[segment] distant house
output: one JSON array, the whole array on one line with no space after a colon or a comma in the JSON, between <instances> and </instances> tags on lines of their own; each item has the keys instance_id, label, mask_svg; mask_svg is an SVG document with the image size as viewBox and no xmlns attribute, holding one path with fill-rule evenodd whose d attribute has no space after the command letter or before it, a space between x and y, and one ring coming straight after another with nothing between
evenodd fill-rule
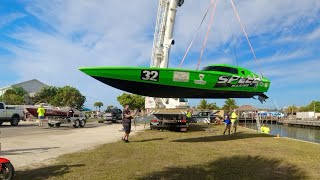
<instances>
[{"instance_id":1,"label":"distant house","mask_svg":"<svg viewBox=\"0 0 320 180\"><path fill-rule=\"evenodd\" d=\"M30 105L28 104L33 104L33 98L37 92L39 92L42 88L48 86L38 80L34 79L32 80L31 80L23 82L17 84L13 84L13 85L1 88L0 89L0 96L4 94L6 90L10 89L14 87L20 87L24 89L28 94L26 95L24 100L25 104Z\"/></svg>"}]
</instances>

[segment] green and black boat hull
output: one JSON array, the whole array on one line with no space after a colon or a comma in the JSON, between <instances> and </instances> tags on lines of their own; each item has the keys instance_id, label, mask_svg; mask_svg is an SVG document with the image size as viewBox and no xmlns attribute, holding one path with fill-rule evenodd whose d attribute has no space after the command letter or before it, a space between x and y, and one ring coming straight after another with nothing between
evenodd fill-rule
<instances>
[{"instance_id":1,"label":"green and black boat hull","mask_svg":"<svg viewBox=\"0 0 320 180\"><path fill-rule=\"evenodd\" d=\"M213 71L199 71L183 69L167 68L128 67L85 67L80 69L81 71L105 84L124 91L145 96L167 98L236 98L250 98L256 96L268 97L263 94L267 92L271 82L266 78L259 79L257 75L245 69L240 69L239 72L243 70L244 74L235 74Z\"/></svg>"}]
</instances>

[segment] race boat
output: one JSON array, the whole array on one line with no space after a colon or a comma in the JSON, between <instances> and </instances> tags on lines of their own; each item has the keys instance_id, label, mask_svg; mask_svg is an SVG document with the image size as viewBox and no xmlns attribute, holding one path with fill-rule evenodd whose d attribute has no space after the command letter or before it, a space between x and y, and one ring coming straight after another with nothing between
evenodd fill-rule
<instances>
[{"instance_id":1,"label":"race boat","mask_svg":"<svg viewBox=\"0 0 320 180\"><path fill-rule=\"evenodd\" d=\"M270 81L266 78L262 77L244 68L225 64L217 64L208 66L199 71L193 70L174 68L158 68L136 67L86 67L80 68L81 71L94 78L108 85L121 90L140 95L146 96L166 98L250 98L254 96L261 96L267 98L263 93L267 92L270 86Z\"/></svg>"},{"instance_id":2,"label":"race boat","mask_svg":"<svg viewBox=\"0 0 320 180\"><path fill-rule=\"evenodd\" d=\"M181 61L179 68L168 68L170 49L175 43L173 36L173 29L177 10L184 2L184 0L159 0L158 12L157 16L151 62L151 67L95 67L84 67L80 68L81 71L101 82L118 89L136 94L154 98L152 107L159 107L161 106L170 107L170 102L173 106L174 103L167 98L175 99L190 98L252 98L257 95L261 102L268 98L264 93L268 91L271 82L266 78L241 67L224 64L217 64L207 66L201 70L192 70L180 68L191 46L193 39L186 53ZM211 1L209 6L199 27L199 29L210 8L214 7L213 16L214 14L217 1ZM205 39L198 63L198 68L206 42ZM256 57L252 48L251 49L255 58ZM160 102L155 98L161 98ZM247 38L248 42L251 47L248 37Z\"/></svg>"},{"instance_id":3,"label":"race boat","mask_svg":"<svg viewBox=\"0 0 320 180\"><path fill-rule=\"evenodd\" d=\"M45 110L45 116L48 117L67 117L68 115L68 109L58 109L58 108L47 105L43 105L43 107ZM37 109L39 108L39 105L34 105L36 106L28 106L24 108L33 116L36 117L38 117Z\"/></svg>"},{"instance_id":4,"label":"race boat","mask_svg":"<svg viewBox=\"0 0 320 180\"><path fill-rule=\"evenodd\" d=\"M50 116L61 117L67 117L68 115L68 111L64 110L52 109L45 109L45 115L46 117ZM38 117L37 109L39 108L36 107L29 107L25 109L33 116L36 117Z\"/></svg>"}]
</instances>

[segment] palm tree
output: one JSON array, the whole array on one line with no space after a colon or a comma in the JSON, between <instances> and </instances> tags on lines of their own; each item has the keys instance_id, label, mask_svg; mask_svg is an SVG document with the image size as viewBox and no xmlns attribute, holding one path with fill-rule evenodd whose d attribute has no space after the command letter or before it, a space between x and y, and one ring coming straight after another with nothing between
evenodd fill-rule
<instances>
[{"instance_id":1,"label":"palm tree","mask_svg":"<svg viewBox=\"0 0 320 180\"><path fill-rule=\"evenodd\" d=\"M205 110L203 109L207 109L208 103L205 99L202 99L199 104L198 107L198 109Z\"/></svg>"},{"instance_id":2,"label":"palm tree","mask_svg":"<svg viewBox=\"0 0 320 180\"><path fill-rule=\"evenodd\" d=\"M103 103L101 102L95 102L94 105L96 108L96 112L97 110L97 106L99 109L100 112L100 109L103 105Z\"/></svg>"},{"instance_id":3,"label":"palm tree","mask_svg":"<svg viewBox=\"0 0 320 180\"><path fill-rule=\"evenodd\" d=\"M223 109L227 111L231 111L239 107L237 106L235 100L233 99L228 98L230 99L226 99L225 103L223 107Z\"/></svg>"},{"instance_id":4,"label":"palm tree","mask_svg":"<svg viewBox=\"0 0 320 180\"><path fill-rule=\"evenodd\" d=\"M220 108L215 104L217 103L207 103L209 102L204 99L202 99L199 104L198 107L198 109L203 109L201 110L207 109L212 110L216 109L216 110Z\"/></svg>"}]
</instances>

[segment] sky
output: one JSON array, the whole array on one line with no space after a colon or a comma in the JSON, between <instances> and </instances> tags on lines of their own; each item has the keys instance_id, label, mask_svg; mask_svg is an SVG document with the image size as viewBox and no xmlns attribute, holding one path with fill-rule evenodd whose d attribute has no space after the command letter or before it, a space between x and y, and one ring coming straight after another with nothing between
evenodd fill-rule
<instances>
[{"instance_id":1,"label":"sky","mask_svg":"<svg viewBox=\"0 0 320 180\"><path fill-rule=\"evenodd\" d=\"M78 70L80 66L150 66L154 30L158 4L158 0L132 0L128 1L110 0L35 0L31 1L11 0L0 0L0 87L7 86L27 80L37 79L48 85L57 86L64 86L69 85L75 87L87 97L86 106L91 108L94 102L101 101L106 105L119 105L115 98L124 92L117 90L89 77ZM236 99L238 105L250 104L258 107L271 108L280 108L292 105L301 106L306 105L313 100L320 100L320 50L320 1L316 0L303 1L299 0L233 0L258 60L254 59L242 30L235 16L229 0L218 0L214 19L200 66L203 67L209 64L222 63L241 66L262 74L271 80L271 87L266 94L270 98L263 104L253 99ZM184 4L178 8L174 32L175 44L171 50L169 67L178 67L200 23L211 0L185 0ZM184 63L182 68L196 69L212 9L201 27ZM216 102L219 106L223 105L225 100L212 99L208 102ZM190 99L190 106L198 105L199 99Z\"/></svg>"}]
</instances>

